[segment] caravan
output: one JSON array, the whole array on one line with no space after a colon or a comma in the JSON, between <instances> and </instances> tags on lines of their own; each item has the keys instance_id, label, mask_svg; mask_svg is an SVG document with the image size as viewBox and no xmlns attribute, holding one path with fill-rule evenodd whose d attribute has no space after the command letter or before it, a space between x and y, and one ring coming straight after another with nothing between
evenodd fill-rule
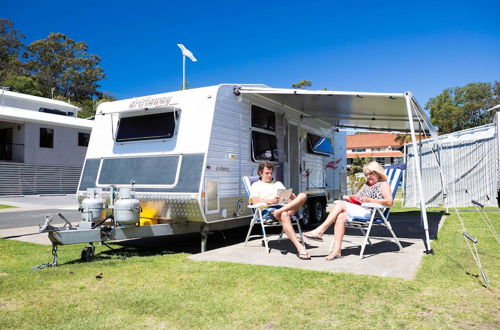
<instances>
[{"instance_id":1,"label":"caravan","mask_svg":"<svg viewBox=\"0 0 500 330\"><path fill-rule=\"evenodd\" d=\"M326 121L310 117L299 107L292 107L261 94L242 92L253 88L272 91L276 90L263 85L223 85L160 94L104 103L98 107L78 190L84 219L77 230L50 231L49 236L55 244L65 244L106 241L116 239L195 232L201 232L204 243L207 231L231 228L249 224L251 213L247 206L247 198L241 180L242 176L256 175L258 162L269 161L276 165L275 177L296 192L306 192L309 197L305 210L304 222L319 222L324 216L327 203L345 193L345 134ZM122 200L135 200L129 210L138 216L119 218L117 210L120 195ZM103 221L113 208L115 215L108 222ZM300 105L301 95L296 95Z\"/></svg>"}]
</instances>

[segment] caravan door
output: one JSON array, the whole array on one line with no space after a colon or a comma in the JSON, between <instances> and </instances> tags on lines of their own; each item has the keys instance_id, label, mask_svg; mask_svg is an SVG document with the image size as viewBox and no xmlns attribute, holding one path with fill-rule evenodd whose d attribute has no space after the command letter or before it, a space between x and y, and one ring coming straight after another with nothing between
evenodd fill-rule
<instances>
[{"instance_id":1,"label":"caravan door","mask_svg":"<svg viewBox=\"0 0 500 330\"><path fill-rule=\"evenodd\" d=\"M300 169L299 165L300 161L299 146L299 127L290 123L288 126L288 144L287 142L288 147L289 179L289 185L293 190L294 193L297 194L301 192L300 185Z\"/></svg>"}]
</instances>

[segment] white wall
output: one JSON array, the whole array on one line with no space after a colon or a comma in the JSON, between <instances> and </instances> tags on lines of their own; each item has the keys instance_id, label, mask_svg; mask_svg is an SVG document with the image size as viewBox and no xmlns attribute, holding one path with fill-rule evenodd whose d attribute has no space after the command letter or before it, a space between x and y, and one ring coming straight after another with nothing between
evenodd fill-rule
<instances>
[{"instance_id":1,"label":"white wall","mask_svg":"<svg viewBox=\"0 0 500 330\"><path fill-rule=\"evenodd\" d=\"M25 153L24 162L27 164L54 165L71 166L82 166L87 149L87 147L78 146L78 132L89 133L91 131L80 130L72 128L26 123L25 126ZM54 137L53 148L40 148L40 128L49 128L54 129Z\"/></svg>"}]
</instances>

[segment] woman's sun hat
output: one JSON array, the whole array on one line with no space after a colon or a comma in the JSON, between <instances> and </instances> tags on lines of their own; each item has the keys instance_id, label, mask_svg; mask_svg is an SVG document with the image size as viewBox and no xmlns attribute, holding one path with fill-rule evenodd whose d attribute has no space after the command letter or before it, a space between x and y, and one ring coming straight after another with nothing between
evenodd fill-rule
<instances>
[{"instance_id":1,"label":"woman's sun hat","mask_svg":"<svg viewBox=\"0 0 500 330\"><path fill-rule=\"evenodd\" d=\"M387 180L387 177L384 170L383 166L378 163L378 162L373 161L369 163L365 165L364 165L363 169L366 170L377 173L377 174L381 180Z\"/></svg>"}]
</instances>

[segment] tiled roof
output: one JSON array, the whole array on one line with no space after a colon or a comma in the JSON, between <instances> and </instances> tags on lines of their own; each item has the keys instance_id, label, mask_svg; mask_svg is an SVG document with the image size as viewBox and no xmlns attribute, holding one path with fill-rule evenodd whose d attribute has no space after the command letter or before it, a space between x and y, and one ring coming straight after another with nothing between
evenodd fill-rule
<instances>
[{"instance_id":1,"label":"tiled roof","mask_svg":"<svg viewBox=\"0 0 500 330\"><path fill-rule=\"evenodd\" d=\"M360 158L367 157L373 157L371 158L380 157L403 157L403 153L399 151L390 151L386 152L356 152L358 153L348 152L347 154L347 158L351 158L360 157Z\"/></svg>"},{"instance_id":2,"label":"tiled roof","mask_svg":"<svg viewBox=\"0 0 500 330\"><path fill-rule=\"evenodd\" d=\"M357 133L359 134L349 135L346 136L346 149L362 148L385 147L389 146L398 147L402 146L399 143L394 141L397 135L398 134L392 133Z\"/></svg>"}]
</instances>

